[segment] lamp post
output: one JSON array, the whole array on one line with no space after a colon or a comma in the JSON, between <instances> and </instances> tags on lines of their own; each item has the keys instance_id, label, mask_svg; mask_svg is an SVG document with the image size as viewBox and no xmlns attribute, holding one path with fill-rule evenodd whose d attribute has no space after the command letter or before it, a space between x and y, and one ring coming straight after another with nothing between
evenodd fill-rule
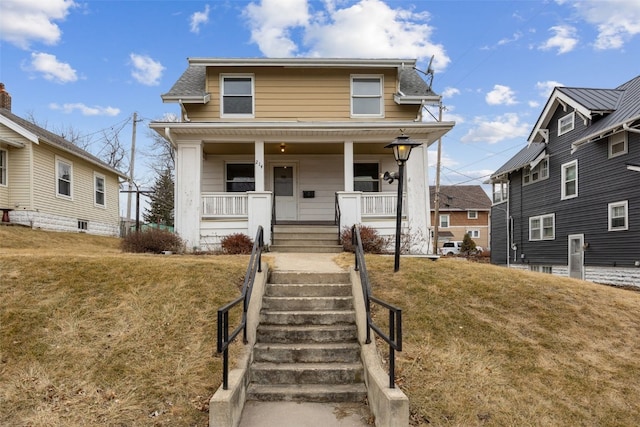
<instances>
[{"instance_id":1,"label":"lamp post","mask_svg":"<svg viewBox=\"0 0 640 427\"><path fill-rule=\"evenodd\" d=\"M402 202L403 194L404 172L405 163L409 158L411 150L415 147L422 145L422 144L410 140L409 136L402 134L396 138L393 142L384 148L392 148L395 159L399 167L398 180L398 193L397 198L396 221L395 253L394 266L394 272L399 271L400 261L400 242L402 215Z\"/></svg>"}]
</instances>

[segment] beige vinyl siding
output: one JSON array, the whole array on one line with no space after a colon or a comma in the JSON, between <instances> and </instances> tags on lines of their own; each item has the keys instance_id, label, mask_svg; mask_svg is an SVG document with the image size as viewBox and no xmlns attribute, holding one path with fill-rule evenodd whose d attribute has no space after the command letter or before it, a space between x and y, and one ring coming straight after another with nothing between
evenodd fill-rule
<instances>
[{"instance_id":1,"label":"beige vinyl siding","mask_svg":"<svg viewBox=\"0 0 640 427\"><path fill-rule=\"evenodd\" d=\"M32 203L31 190L32 181L31 158L32 146L31 142L12 130L4 126L0 126L0 137L25 144L24 148L9 146L3 146L7 151L8 174L7 178L8 182L8 187L0 187L5 189L6 203L3 199L2 206L7 205L7 207L17 209L32 209Z\"/></svg>"},{"instance_id":2,"label":"beige vinyl siding","mask_svg":"<svg viewBox=\"0 0 640 427\"><path fill-rule=\"evenodd\" d=\"M305 69L295 68L287 69L276 67L260 67L256 68L209 68L207 74L207 90L211 97L208 104L186 104L189 117L192 121L213 121L220 120L220 74L236 74L253 75L255 91L255 118L233 120L299 120L303 121L350 120L414 120L419 110L419 105L397 105L393 100L393 95L396 91L397 73L395 69L323 69L309 68ZM351 75L384 75L384 118L370 119L352 119L350 114L351 102Z\"/></svg>"}]
</instances>

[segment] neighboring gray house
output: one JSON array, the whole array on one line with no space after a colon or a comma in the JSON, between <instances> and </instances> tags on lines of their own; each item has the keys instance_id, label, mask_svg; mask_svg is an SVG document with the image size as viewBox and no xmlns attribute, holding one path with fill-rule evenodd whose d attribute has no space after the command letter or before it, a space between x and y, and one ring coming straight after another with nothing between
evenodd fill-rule
<instances>
[{"instance_id":1,"label":"neighboring gray house","mask_svg":"<svg viewBox=\"0 0 640 427\"><path fill-rule=\"evenodd\" d=\"M640 75L614 89L600 89L555 87L531 133L526 146L491 176L494 192L491 219L491 263L568 276L600 283L640 286Z\"/></svg>"}]
</instances>

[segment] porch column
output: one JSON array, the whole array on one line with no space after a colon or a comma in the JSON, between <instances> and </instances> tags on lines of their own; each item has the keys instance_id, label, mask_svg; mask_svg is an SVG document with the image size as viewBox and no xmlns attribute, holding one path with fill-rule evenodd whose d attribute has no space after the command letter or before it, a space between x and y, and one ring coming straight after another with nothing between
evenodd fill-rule
<instances>
[{"instance_id":1,"label":"porch column","mask_svg":"<svg viewBox=\"0 0 640 427\"><path fill-rule=\"evenodd\" d=\"M407 230L412 239L410 252L414 254L426 254L431 253L430 237L431 235L429 189L428 182L428 163L427 154L428 148L425 144L413 149L412 154L406 164L406 176L407 212L406 216L407 220Z\"/></svg>"},{"instance_id":2,"label":"porch column","mask_svg":"<svg viewBox=\"0 0 640 427\"><path fill-rule=\"evenodd\" d=\"M201 141L178 141L175 163L176 167L175 198L175 230L185 242L186 250L190 252L195 249L199 249L200 243L201 199L201 178L203 154Z\"/></svg>"},{"instance_id":3,"label":"porch column","mask_svg":"<svg viewBox=\"0 0 640 427\"><path fill-rule=\"evenodd\" d=\"M339 226L341 231L345 227L350 227L356 224L360 224L362 221L362 213L361 206L362 192L352 192L338 192L338 200L341 213Z\"/></svg>"},{"instance_id":4,"label":"porch column","mask_svg":"<svg viewBox=\"0 0 640 427\"><path fill-rule=\"evenodd\" d=\"M255 192L261 192L265 191L265 160L264 141L255 141L255 175Z\"/></svg>"},{"instance_id":5,"label":"porch column","mask_svg":"<svg viewBox=\"0 0 640 427\"><path fill-rule=\"evenodd\" d=\"M353 183L354 179L353 172L354 156L353 147L353 141L344 141L344 157L343 155L344 162L344 192L353 192L354 190Z\"/></svg>"},{"instance_id":6,"label":"porch column","mask_svg":"<svg viewBox=\"0 0 640 427\"><path fill-rule=\"evenodd\" d=\"M259 226L263 227L264 244L268 245L272 245L271 238L271 201L272 193L263 191L255 191L253 192L247 192L248 200L248 232L251 239L255 238Z\"/></svg>"}]
</instances>

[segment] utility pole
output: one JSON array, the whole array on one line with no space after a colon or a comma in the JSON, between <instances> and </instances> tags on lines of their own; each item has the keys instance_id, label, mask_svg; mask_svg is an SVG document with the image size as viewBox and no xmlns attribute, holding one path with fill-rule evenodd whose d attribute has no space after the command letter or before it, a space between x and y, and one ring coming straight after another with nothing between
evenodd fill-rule
<instances>
[{"instance_id":1,"label":"utility pole","mask_svg":"<svg viewBox=\"0 0 640 427\"><path fill-rule=\"evenodd\" d=\"M434 249L434 254L438 255L438 244L439 222L440 188L440 180L441 158L441 142L442 138L438 138L437 153L436 178L434 196L434 203L435 207L434 218L435 225L434 226L434 244L433 251ZM439 122L442 122L443 107L441 99L440 101L439 106Z\"/></svg>"},{"instance_id":2,"label":"utility pole","mask_svg":"<svg viewBox=\"0 0 640 427\"><path fill-rule=\"evenodd\" d=\"M127 213L127 219L131 219L131 215L133 187L133 181L135 161L136 130L137 122L137 112L133 112L132 134L131 153L128 184L128 188Z\"/></svg>"}]
</instances>

